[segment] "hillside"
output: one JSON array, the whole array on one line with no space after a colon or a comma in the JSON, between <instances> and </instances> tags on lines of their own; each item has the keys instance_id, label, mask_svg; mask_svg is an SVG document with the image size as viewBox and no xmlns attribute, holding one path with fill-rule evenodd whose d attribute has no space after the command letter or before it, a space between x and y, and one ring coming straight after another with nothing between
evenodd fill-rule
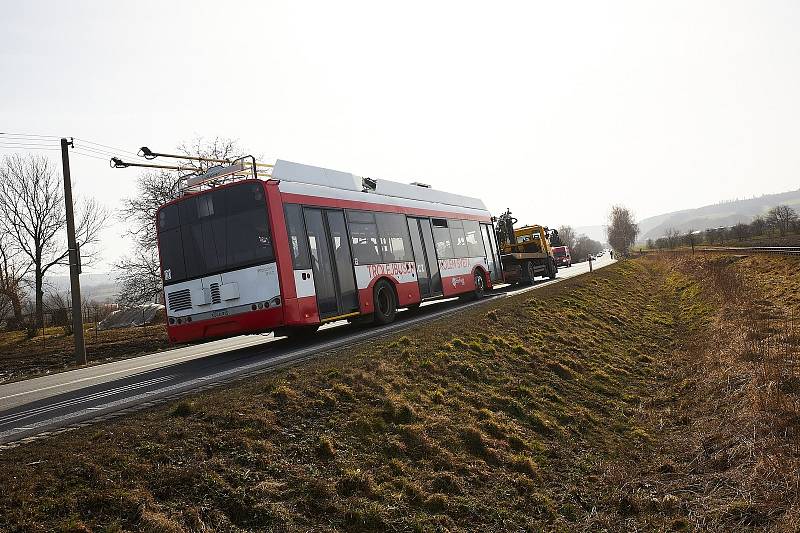
<instances>
[{"instance_id":1,"label":"hillside","mask_svg":"<svg viewBox=\"0 0 800 533\"><path fill-rule=\"evenodd\" d=\"M99 273L84 273L80 275L82 297L87 300L93 300L102 303L115 301L119 291L119 287L114 278L114 274L107 272ZM70 279L68 275L64 274L46 275L44 282L45 293L51 292L65 294L70 291ZM24 284L23 287L27 292L28 298L33 298L33 287L28 284Z\"/></svg>"},{"instance_id":2,"label":"hillside","mask_svg":"<svg viewBox=\"0 0 800 533\"><path fill-rule=\"evenodd\" d=\"M643 242L650 238L655 239L664 235L668 229L674 228L682 232L690 230L703 230L708 228L734 225L739 222L749 223L756 215L765 213L769 208L782 204L789 205L800 211L800 189L783 193L766 195L755 198L731 201L668 213L647 218L639 221L640 231L639 240Z\"/></svg>"}]
</instances>

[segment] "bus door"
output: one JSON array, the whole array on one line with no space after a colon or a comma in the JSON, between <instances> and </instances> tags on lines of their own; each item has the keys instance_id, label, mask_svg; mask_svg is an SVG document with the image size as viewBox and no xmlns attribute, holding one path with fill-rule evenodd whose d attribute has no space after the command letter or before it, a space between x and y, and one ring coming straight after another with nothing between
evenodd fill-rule
<instances>
[{"instance_id":1,"label":"bus door","mask_svg":"<svg viewBox=\"0 0 800 533\"><path fill-rule=\"evenodd\" d=\"M495 233L493 227L488 224L481 224L480 226L488 265L490 272L490 279L493 281L502 281L502 274L499 256L497 250L496 242L494 238Z\"/></svg>"},{"instance_id":2,"label":"bus door","mask_svg":"<svg viewBox=\"0 0 800 533\"><path fill-rule=\"evenodd\" d=\"M421 297L425 298L442 294L442 283L435 252L435 248L430 220L426 218L420 218L408 217L407 221L416 265L417 276L420 288Z\"/></svg>"},{"instance_id":3,"label":"bus door","mask_svg":"<svg viewBox=\"0 0 800 533\"><path fill-rule=\"evenodd\" d=\"M315 288L320 319L324 319L358 311L358 301L352 260L343 212L338 210L325 210L313 208L304 208L304 215L309 244Z\"/></svg>"}]
</instances>

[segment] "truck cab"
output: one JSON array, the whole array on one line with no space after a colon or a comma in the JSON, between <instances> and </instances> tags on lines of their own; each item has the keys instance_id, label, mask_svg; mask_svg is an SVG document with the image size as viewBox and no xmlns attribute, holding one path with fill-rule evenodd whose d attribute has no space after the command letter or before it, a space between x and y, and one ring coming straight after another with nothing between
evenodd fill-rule
<instances>
[{"instance_id":1,"label":"truck cab","mask_svg":"<svg viewBox=\"0 0 800 533\"><path fill-rule=\"evenodd\" d=\"M557 246L552 248L553 256L557 266L571 267L571 256L569 247L565 246Z\"/></svg>"}]
</instances>

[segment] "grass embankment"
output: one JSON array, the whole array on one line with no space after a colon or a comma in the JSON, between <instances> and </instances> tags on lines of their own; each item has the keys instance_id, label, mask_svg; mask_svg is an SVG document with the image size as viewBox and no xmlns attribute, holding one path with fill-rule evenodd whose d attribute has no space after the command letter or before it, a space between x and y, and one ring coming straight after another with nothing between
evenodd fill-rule
<instances>
[{"instance_id":1,"label":"grass embankment","mask_svg":"<svg viewBox=\"0 0 800 533\"><path fill-rule=\"evenodd\" d=\"M724 255L672 256L666 259L671 271L668 281L684 297L676 313L685 315L697 301L710 303L716 311L705 329L672 358L666 368L670 387L660 389L644 411L653 425L658 425L657 447L640 458L640 465L632 475L639 501L674 493L687 495L682 504L685 525L697 528L733 530L748 527L795 531L800 527L800 446L800 262L795 258L767 256L740 257Z\"/></svg>"},{"instance_id":2,"label":"grass embankment","mask_svg":"<svg viewBox=\"0 0 800 533\"><path fill-rule=\"evenodd\" d=\"M194 397L127 418L0 452L0 529L187 530L275 529L354 530L684 529L738 530L746 527L797 530L800 415L797 312L800 305L800 273L794 258L671 255L617 264L592 274L470 311L454 319L432 323L401 336L348 349L308 365Z\"/></svg>"},{"instance_id":3,"label":"grass embankment","mask_svg":"<svg viewBox=\"0 0 800 533\"><path fill-rule=\"evenodd\" d=\"M72 336L65 336L63 327L48 327L42 333L41 329L35 337L29 338L24 331L0 332L0 383L66 370L74 366L74 340ZM165 349L169 346L164 326L160 325L97 331L93 325L86 325L85 338L88 363L94 364L132 357Z\"/></svg>"},{"instance_id":4,"label":"grass embankment","mask_svg":"<svg viewBox=\"0 0 800 533\"><path fill-rule=\"evenodd\" d=\"M635 523L668 528L680 515L682 494L651 501L640 511L631 487L623 485L633 457L653 449L653 424L641 415L642 405L665 383L658 364L679 347L675 337L677 297L673 287L664 283L662 265L630 261L530 293L464 312L459 317L426 325L399 337L348 348L314 363L194 397L130 417L0 452L0 529L191 530L215 529L484 530L596 527L622 528ZM681 325L686 333L697 329L710 310L700 307Z\"/></svg>"}]
</instances>

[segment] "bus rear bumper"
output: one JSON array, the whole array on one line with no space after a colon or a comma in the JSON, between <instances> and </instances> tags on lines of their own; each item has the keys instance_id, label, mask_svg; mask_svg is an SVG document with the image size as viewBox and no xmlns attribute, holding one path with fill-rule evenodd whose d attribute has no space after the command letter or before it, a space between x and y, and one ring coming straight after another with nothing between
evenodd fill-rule
<instances>
[{"instance_id":1,"label":"bus rear bumper","mask_svg":"<svg viewBox=\"0 0 800 533\"><path fill-rule=\"evenodd\" d=\"M228 337L245 334L260 333L271 331L283 324L283 307L276 307L260 310L247 312L234 315L175 325L167 325L167 331L170 342L179 343L185 343L194 341Z\"/></svg>"}]
</instances>

